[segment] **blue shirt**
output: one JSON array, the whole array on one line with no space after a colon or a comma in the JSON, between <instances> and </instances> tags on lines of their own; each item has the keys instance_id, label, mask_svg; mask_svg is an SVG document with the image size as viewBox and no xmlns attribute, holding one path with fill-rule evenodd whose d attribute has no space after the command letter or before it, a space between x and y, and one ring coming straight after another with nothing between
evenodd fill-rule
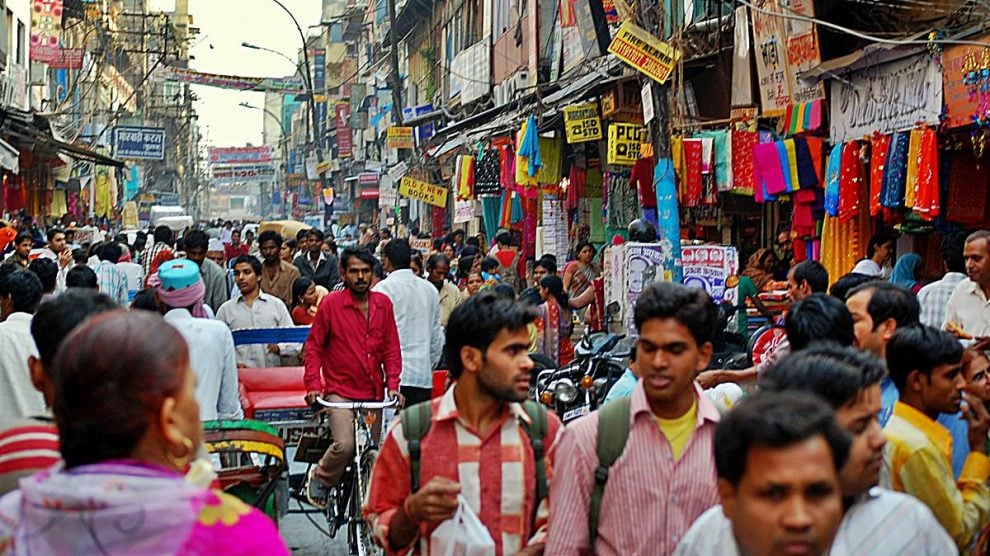
<instances>
[{"instance_id":1,"label":"blue shirt","mask_svg":"<svg viewBox=\"0 0 990 556\"><path fill-rule=\"evenodd\" d=\"M637 385L639 379L632 371L631 369L627 368L621 377L615 383L609 391L604 400L603 405L615 400L630 397Z\"/></svg>"},{"instance_id":2,"label":"blue shirt","mask_svg":"<svg viewBox=\"0 0 990 556\"><path fill-rule=\"evenodd\" d=\"M940 414L937 422L946 428L950 433L953 439L952 450L952 466L955 477L959 477L964 465L970 451L970 447L968 439L968 422L963 418L961 413L953 414Z\"/></svg>"},{"instance_id":3,"label":"blue shirt","mask_svg":"<svg viewBox=\"0 0 990 556\"><path fill-rule=\"evenodd\" d=\"M885 376L881 382L881 410L878 416L880 426L884 428L892 415L894 406L899 399L899 393L889 376Z\"/></svg>"}]
</instances>

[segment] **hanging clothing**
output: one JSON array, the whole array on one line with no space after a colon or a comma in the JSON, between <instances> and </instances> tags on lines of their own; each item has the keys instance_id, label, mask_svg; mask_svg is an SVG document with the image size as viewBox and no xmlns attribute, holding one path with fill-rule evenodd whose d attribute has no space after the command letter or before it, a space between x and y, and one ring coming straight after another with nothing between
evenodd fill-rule
<instances>
[{"instance_id":1,"label":"hanging clothing","mask_svg":"<svg viewBox=\"0 0 990 556\"><path fill-rule=\"evenodd\" d=\"M495 195L499 194L501 189L501 167L500 150L496 148L484 150L480 152L474 166L474 192L476 196Z\"/></svg>"},{"instance_id":2,"label":"hanging clothing","mask_svg":"<svg viewBox=\"0 0 990 556\"><path fill-rule=\"evenodd\" d=\"M701 203L703 191L702 174L703 146L701 140L691 139L685 139L683 143L684 153L684 189L680 204L685 207L698 207ZM624 227L629 223L627 222L614 227Z\"/></svg>"},{"instance_id":3,"label":"hanging clothing","mask_svg":"<svg viewBox=\"0 0 990 556\"><path fill-rule=\"evenodd\" d=\"M877 216L880 212L882 206L881 199L883 188L883 178L890 146L891 136L878 133L875 133L871 140L870 191L869 196L870 215Z\"/></svg>"},{"instance_id":4,"label":"hanging clothing","mask_svg":"<svg viewBox=\"0 0 990 556\"><path fill-rule=\"evenodd\" d=\"M921 141L921 154L918 175L918 194L914 209L924 220L931 221L938 217L941 213L939 182L939 163L937 139L937 133L934 128L925 128Z\"/></svg>"},{"instance_id":5,"label":"hanging clothing","mask_svg":"<svg viewBox=\"0 0 990 556\"><path fill-rule=\"evenodd\" d=\"M904 206L912 209L915 205L918 194L918 187L919 169L921 154L921 143L923 135L923 128L916 128L911 130L909 140L906 176Z\"/></svg>"},{"instance_id":6,"label":"hanging clothing","mask_svg":"<svg viewBox=\"0 0 990 556\"><path fill-rule=\"evenodd\" d=\"M824 209L828 215L834 217L838 216L839 210L840 184L840 174L843 145L842 143L834 145L828 157L828 166L826 174L825 186Z\"/></svg>"},{"instance_id":7,"label":"hanging clothing","mask_svg":"<svg viewBox=\"0 0 990 556\"><path fill-rule=\"evenodd\" d=\"M655 166L655 160L653 156L638 159L632 168L630 178L631 181L638 192L641 207L646 208L656 208L656 192L653 183L653 177Z\"/></svg>"},{"instance_id":8,"label":"hanging clothing","mask_svg":"<svg viewBox=\"0 0 990 556\"><path fill-rule=\"evenodd\" d=\"M889 209L900 209L904 203L910 134L906 131L893 134L884 170L881 197L880 201L882 206Z\"/></svg>"},{"instance_id":9,"label":"hanging clothing","mask_svg":"<svg viewBox=\"0 0 990 556\"><path fill-rule=\"evenodd\" d=\"M844 144L840 166L839 219L847 221L859 214L861 201L863 194L865 180L864 173L864 168L859 156L861 145L857 140Z\"/></svg>"},{"instance_id":10,"label":"hanging clothing","mask_svg":"<svg viewBox=\"0 0 990 556\"><path fill-rule=\"evenodd\" d=\"M537 330L537 352L548 358L561 367L568 364L574 359L574 350L571 340L573 332L573 324L571 312L567 310L562 310L557 302L545 302L537 307L538 317L535 322Z\"/></svg>"},{"instance_id":11,"label":"hanging clothing","mask_svg":"<svg viewBox=\"0 0 990 556\"><path fill-rule=\"evenodd\" d=\"M739 194L754 195L754 167L753 150L759 139L758 133L745 131L731 131L731 170L733 183L732 192Z\"/></svg>"}]
</instances>

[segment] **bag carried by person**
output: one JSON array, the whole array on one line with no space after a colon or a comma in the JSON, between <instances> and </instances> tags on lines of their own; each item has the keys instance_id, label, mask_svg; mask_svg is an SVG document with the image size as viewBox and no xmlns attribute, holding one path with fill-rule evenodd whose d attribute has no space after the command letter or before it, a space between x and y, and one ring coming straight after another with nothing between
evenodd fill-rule
<instances>
[{"instance_id":1,"label":"bag carried by person","mask_svg":"<svg viewBox=\"0 0 990 556\"><path fill-rule=\"evenodd\" d=\"M440 524L433 532L430 539L430 553L445 556L494 556L496 546L488 530L471 508L463 496L458 495L458 507L453 517Z\"/></svg>"}]
</instances>

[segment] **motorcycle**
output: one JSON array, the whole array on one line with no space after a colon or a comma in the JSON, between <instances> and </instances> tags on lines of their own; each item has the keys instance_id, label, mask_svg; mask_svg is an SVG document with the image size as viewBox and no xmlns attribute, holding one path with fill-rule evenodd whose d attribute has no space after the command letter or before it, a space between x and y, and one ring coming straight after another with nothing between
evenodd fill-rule
<instances>
[{"instance_id":1,"label":"motorcycle","mask_svg":"<svg viewBox=\"0 0 990 556\"><path fill-rule=\"evenodd\" d=\"M564 367L535 369L536 376L534 398L554 411L565 424L578 418L598 408L613 385L625 371L632 348L628 341L620 345L626 337L622 335L607 333L591 333L586 331L581 340L575 348L575 360Z\"/></svg>"},{"instance_id":2,"label":"motorcycle","mask_svg":"<svg viewBox=\"0 0 990 556\"><path fill-rule=\"evenodd\" d=\"M717 306L716 325L715 333L713 337L713 354L707 369L720 369L739 370L748 368L751 364L749 354L749 348L746 338L740 334L728 330L728 324L730 319L739 308L726 301L724 301Z\"/></svg>"}]
</instances>

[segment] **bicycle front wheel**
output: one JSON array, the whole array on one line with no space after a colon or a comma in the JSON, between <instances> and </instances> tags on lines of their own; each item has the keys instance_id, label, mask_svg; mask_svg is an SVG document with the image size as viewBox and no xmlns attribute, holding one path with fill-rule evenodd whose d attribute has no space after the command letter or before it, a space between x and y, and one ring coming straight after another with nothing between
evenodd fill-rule
<instances>
[{"instance_id":1,"label":"bicycle front wheel","mask_svg":"<svg viewBox=\"0 0 990 556\"><path fill-rule=\"evenodd\" d=\"M367 491L373 465L378 455L378 450L368 450L362 454L360 468L356 474L353 483L354 490L351 497L351 517L348 534L351 554L359 556L382 556L385 552L374 542L372 525L363 518L363 504Z\"/></svg>"}]
</instances>

